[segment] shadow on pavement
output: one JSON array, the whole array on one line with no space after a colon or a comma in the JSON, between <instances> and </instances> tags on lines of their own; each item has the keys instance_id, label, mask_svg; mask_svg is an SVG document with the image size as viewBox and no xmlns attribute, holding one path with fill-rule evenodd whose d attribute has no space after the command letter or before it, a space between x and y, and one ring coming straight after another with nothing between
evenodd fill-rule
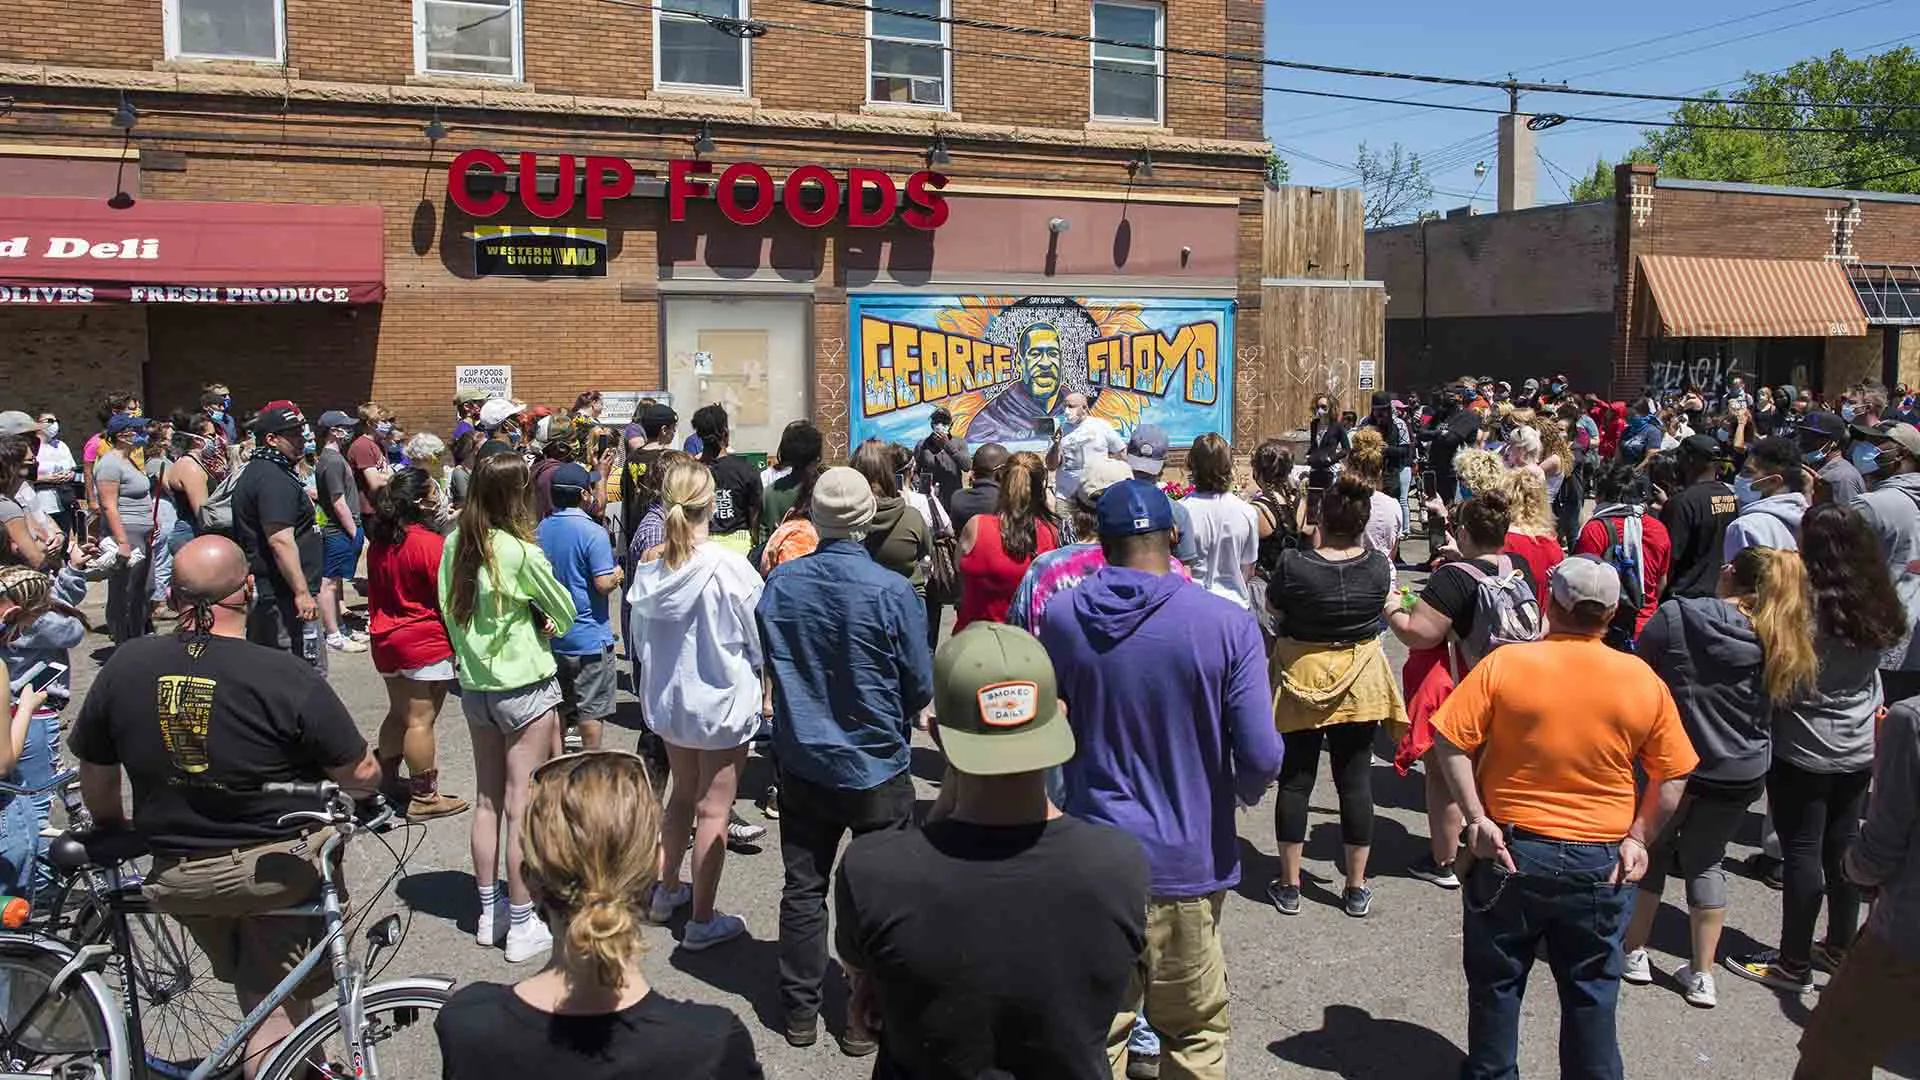
<instances>
[{"instance_id":1,"label":"shadow on pavement","mask_svg":"<svg viewBox=\"0 0 1920 1080\"><path fill-rule=\"evenodd\" d=\"M476 930L479 907L474 876L470 871L437 870L404 876L396 885L396 894L412 911L453 922L463 933L471 934Z\"/></svg>"},{"instance_id":2,"label":"shadow on pavement","mask_svg":"<svg viewBox=\"0 0 1920 1080\"><path fill-rule=\"evenodd\" d=\"M698 953L675 948L668 959L672 967L720 991L744 999L750 1004L759 1023L770 1032L785 1033L786 1017L778 989L778 940L747 937ZM841 1031L847 1000L847 983L837 963L830 962L823 986L822 1024L830 1033ZM684 912L671 925L675 931L683 925Z\"/></svg>"},{"instance_id":3,"label":"shadow on pavement","mask_svg":"<svg viewBox=\"0 0 1920 1080\"><path fill-rule=\"evenodd\" d=\"M1375 1017L1359 1007L1332 1004L1324 1010L1322 1027L1316 1031L1303 1032L1270 1044L1267 1049L1281 1060L1310 1069L1325 1071L1350 1080L1397 1079L1451 1077L1457 1075L1465 1053L1445 1037L1413 1022Z\"/></svg>"}]
</instances>

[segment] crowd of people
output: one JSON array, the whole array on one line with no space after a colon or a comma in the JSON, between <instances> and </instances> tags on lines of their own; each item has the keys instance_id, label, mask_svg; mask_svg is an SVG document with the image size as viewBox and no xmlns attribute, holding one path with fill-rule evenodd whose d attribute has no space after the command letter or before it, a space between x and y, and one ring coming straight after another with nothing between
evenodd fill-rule
<instances>
[{"instance_id":1,"label":"crowd of people","mask_svg":"<svg viewBox=\"0 0 1920 1080\"><path fill-rule=\"evenodd\" d=\"M1542 952L1560 989L1562 1074L1619 1077L1619 987L1653 982L1651 931L1668 876L1683 881L1691 942L1673 975L1688 1005L1715 1007L1718 973L1821 999L1801 1041L1800 1078L1863 1077L1906 1035L1898 1005L1920 978L1920 642L1920 405L1870 384L1826 402L1795 387L1747 389L1738 378L1618 402L1574 393L1566 380L1455 380L1422 402L1378 392L1362 418L1321 395L1302 439L1239 447L1208 433L1179 448L1151 423L1121 433L1074 390L1045 450L964 445L943 409L912 448L870 439L833 466L817 426L794 420L765 464L735 451L726 409L644 401L630 424L608 424L595 391L558 410L463 392L444 440L369 402L309 416L285 399L237 417L225 386L161 421L132 394L111 394L77 455L53 413L0 412L0 659L9 674L0 773L30 789L54 776L63 729L96 825L139 829L155 853L147 893L188 928L245 1005L261 999L315 940L316 924L246 917L296 901L317 882L316 851L262 781L325 777L383 797L413 822L467 817L480 945L545 968L515 986L467 986L437 1020L447 1077L560 1066L569 1075L758 1076L752 1036L725 1010L661 999L641 972L641 926L683 920L677 949L713 950L750 933L720 902L728 850L766 835L735 808L750 797L779 828L778 986L788 1043L815 1044L836 954L850 992L836 1043L886 1077L1227 1077L1229 993L1220 909L1242 873L1237 808L1274 797L1278 873L1264 889L1278 915L1299 918L1311 799L1325 748L1338 800L1342 913L1371 914L1375 753L1424 776L1430 843L1405 872L1461 896L1470 1078L1514 1076L1526 976ZM1725 956L1727 849L1764 795L1766 843L1751 872L1782 889L1777 946ZM18 797L0 811L0 888L32 897L52 800ZM326 680L333 657L368 652L390 702L370 746ZM474 791L442 790L435 724L455 693L472 741ZM68 722L69 664L91 629L118 645ZM909 764L918 731L945 761L937 800L918 811ZM608 728L622 679L641 706L637 749L614 749ZM741 791L754 745L776 765L774 789ZM294 1001L253 1036L263 1051L304 1015ZM80 606L103 580L106 622L94 628Z\"/></svg>"}]
</instances>

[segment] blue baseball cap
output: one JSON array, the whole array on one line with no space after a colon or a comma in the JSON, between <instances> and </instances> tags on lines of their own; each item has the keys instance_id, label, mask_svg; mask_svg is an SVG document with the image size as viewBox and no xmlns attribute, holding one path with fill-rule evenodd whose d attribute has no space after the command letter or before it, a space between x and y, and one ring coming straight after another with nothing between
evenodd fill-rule
<instances>
[{"instance_id":1,"label":"blue baseball cap","mask_svg":"<svg viewBox=\"0 0 1920 1080\"><path fill-rule=\"evenodd\" d=\"M1097 507L1097 534L1103 538L1131 536L1174 529L1174 516L1171 501L1167 495L1152 483L1136 479L1130 479L1110 486L1100 498Z\"/></svg>"},{"instance_id":2,"label":"blue baseball cap","mask_svg":"<svg viewBox=\"0 0 1920 1080\"><path fill-rule=\"evenodd\" d=\"M592 475L580 464L566 461L554 469L551 478L551 486L572 488L584 491L593 487Z\"/></svg>"},{"instance_id":3,"label":"blue baseball cap","mask_svg":"<svg viewBox=\"0 0 1920 1080\"><path fill-rule=\"evenodd\" d=\"M145 430L149 425L149 418L142 416L136 416L120 413L109 418L105 430L110 437L128 430Z\"/></svg>"}]
</instances>

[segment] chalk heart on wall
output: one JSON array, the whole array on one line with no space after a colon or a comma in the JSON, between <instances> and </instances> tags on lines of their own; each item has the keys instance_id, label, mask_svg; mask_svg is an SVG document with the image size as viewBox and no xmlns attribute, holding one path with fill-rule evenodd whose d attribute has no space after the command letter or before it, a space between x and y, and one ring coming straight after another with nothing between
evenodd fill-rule
<instances>
[{"instance_id":1,"label":"chalk heart on wall","mask_svg":"<svg viewBox=\"0 0 1920 1080\"><path fill-rule=\"evenodd\" d=\"M1324 367L1326 389L1328 393L1337 397L1352 385L1352 367L1348 360L1343 358L1329 361Z\"/></svg>"},{"instance_id":2,"label":"chalk heart on wall","mask_svg":"<svg viewBox=\"0 0 1920 1080\"><path fill-rule=\"evenodd\" d=\"M845 351L845 339L835 338L821 341L822 362L818 366L817 387L822 394L817 409L829 446L835 449L836 457L845 452L847 445L847 424L849 407L847 398L848 380L846 372L840 369L839 361Z\"/></svg>"},{"instance_id":3,"label":"chalk heart on wall","mask_svg":"<svg viewBox=\"0 0 1920 1080\"><path fill-rule=\"evenodd\" d=\"M1304 348L1289 354L1283 366L1287 374L1296 384L1304 386L1312 384L1321 371L1321 364L1318 352L1310 348Z\"/></svg>"}]
</instances>

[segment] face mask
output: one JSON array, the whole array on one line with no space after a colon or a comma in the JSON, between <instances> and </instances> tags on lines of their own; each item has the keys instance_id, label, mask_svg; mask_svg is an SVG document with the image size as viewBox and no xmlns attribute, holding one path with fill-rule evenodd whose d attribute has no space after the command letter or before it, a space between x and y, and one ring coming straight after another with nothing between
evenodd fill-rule
<instances>
[{"instance_id":1,"label":"face mask","mask_svg":"<svg viewBox=\"0 0 1920 1080\"><path fill-rule=\"evenodd\" d=\"M1317 417L1325 417L1329 411L1327 407L1323 405L1317 405L1314 410L1314 415Z\"/></svg>"},{"instance_id":2,"label":"face mask","mask_svg":"<svg viewBox=\"0 0 1920 1080\"><path fill-rule=\"evenodd\" d=\"M1810 466L1818 466L1824 462L1827 456L1827 449L1822 449L1803 453L1803 461Z\"/></svg>"},{"instance_id":3,"label":"face mask","mask_svg":"<svg viewBox=\"0 0 1920 1080\"><path fill-rule=\"evenodd\" d=\"M1753 480L1744 474L1735 476L1734 483L1734 490L1738 505L1743 509L1766 497L1764 493L1757 489Z\"/></svg>"},{"instance_id":4,"label":"face mask","mask_svg":"<svg viewBox=\"0 0 1920 1080\"><path fill-rule=\"evenodd\" d=\"M311 456L317 452L317 444L312 438L308 438L304 443L303 452L304 455Z\"/></svg>"},{"instance_id":5,"label":"face mask","mask_svg":"<svg viewBox=\"0 0 1920 1080\"><path fill-rule=\"evenodd\" d=\"M223 407L211 406L206 410L208 415L216 421L224 421L226 415L226 411Z\"/></svg>"},{"instance_id":6,"label":"face mask","mask_svg":"<svg viewBox=\"0 0 1920 1080\"><path fill-rule=\"evenodd\" d=\"M1714 436L1717 441L1723 444L1727 444L1731 442L1732 432L1725 428L1721 428L1714 431Z\"/></svg>"},{"instance_id":7,"label":"face mask","mask_svg":"<svg viewBox=\"0 0 1920 1080\"><path fill-rule=\"evenodd\" d=\"M60 430L58 421L48 421L44 426L44 434L47 439L57 439Z\"/></svg>"},{"instance_id":8,"label":"face mask","mask_svg":"<svg viewBox=\"0 0 1920 1080\"><path fill-rule=\"evenodd\" d=\"M1880 450L1871 444L1861 443L1850 448L1848 456L1851 462L1863 476L1872 475L1880 470Z\"/></svg>"},{"instance_id":9,"label":"face mask","mask_svg":"<svg viewBox=\"0 0 1920 1080\"><path fill-rule=\"evenodd\" d=\"M377 435L384 436L391 434L394 426L389 422L380 422L375 425L374 430Z\"/></svg>"},{"instance_id":10,"label":"face mask","mask_svg":"<svg viewBox=\"0 0 1920 1080\"><path fill-rule=\"evenodd\" d=\"M1851 422L1854 418L1856 414L1856 409L1854 405L1850 404L1844 404L1840 410L1840 415L1843 420Z\"/></svg>"},{"instance_id":11,"label":"face mask","mask_svg":"<svg viewBox=\"0 0 1920 1080\"><path fill-rule=\"evenodd\" d=\"M935 434L944 439L950 435L950 425L942 423L934 425L933 430Z\"/></svg>"},{"instance_id":12,"label":"face mask","mask_svg":"<svg viewBox=\"0 0 1920 1080\"><path fill-rule=\"evenodd\" d=\"M148 444L149 438L147 434L143 432L137 432L132 437L132 445L135 447L142 447Z\"/></svg>"}]
</instances>

